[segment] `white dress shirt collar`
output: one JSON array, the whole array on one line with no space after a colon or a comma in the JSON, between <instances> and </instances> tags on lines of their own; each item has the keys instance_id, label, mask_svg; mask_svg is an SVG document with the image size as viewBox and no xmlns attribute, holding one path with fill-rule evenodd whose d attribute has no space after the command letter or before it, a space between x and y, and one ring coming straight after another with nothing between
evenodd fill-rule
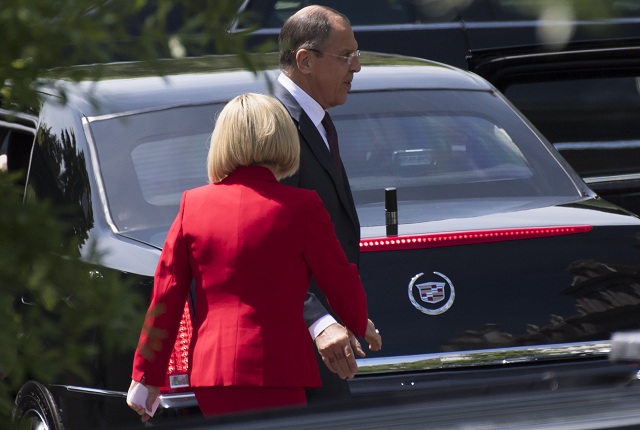
<instances>
[{"instance_id":1,"label":"white dress shirt collar","mask_svg":"<svg viewBox=\"0 0 640 430\"><path fill-rule=\"evenodd\" d=\"M278 76L278 81L289 91L317 128L323 132L324 132L324 128L321 124L321 122L324 117L326 112L319 103L318 103L287 76L283 72Z\"/></svg>"}]
</instances>

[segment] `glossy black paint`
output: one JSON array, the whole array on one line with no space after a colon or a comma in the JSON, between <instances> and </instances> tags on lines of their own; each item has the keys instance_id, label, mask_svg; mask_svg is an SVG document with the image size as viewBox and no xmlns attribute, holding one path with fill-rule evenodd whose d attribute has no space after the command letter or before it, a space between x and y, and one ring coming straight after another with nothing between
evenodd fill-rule
<instances>
[{"instance_id":1,"label":"glossy black paint","mask_svg":"<svg viewBox=\"0 0 640 430\"><path fill-rule=\"evenodd\" d=\"M442 92L455 90L478 93L490 97L525 134L531 145L524 151L533 166L546 160L570 190L534 207L511 210L487 203L480 212L459 211L465 216L443 216L438 219L407 223L402 218L410 206L416 213L430 211L435 203L426 199L411 206L402 201L402 189L398 190L398 235L456 231L545 226L590 225L593 231L574 235L439 248L362 254L361 274L369 298L370 314L384 335L384 349L379 353L368 352L368 356L401 359L410 355L566 343L606 339L613 330L639 327L636 318L640 296L637 290L640 219L598 198L542 137L536 134L488 83L475 75L437 63L373 55L363 57L364 71L354 81L352 103L335 110L338 117L373 109L362 95L372 92ZM181 74L164 79L108 79L96 85L92 97L99 102L99 109L88 102L87 85L68 86L69 104L61 105L52 97L45 98L37 116L29 116L30 130L18 128L9 112L0 112L4 126L23 132L24 142L16 146L25 155L22 165L15 163L10 168L26 169L32 161L25 189L39 198L48 198L69 209L70 233L84 239L83 246L95 239L104 253L103 267L135 279L134 286L148 296L167 225L132 231L119 230L112 217L102 171L104 158L98 157L90 141L100 138L103 154L116 145L101 137L96 123L133 112L152 112L184 106L206 106L219 104L244 91L269 91L265 77L237 71L198 73L220 63L213 57L197 63L176 62ZM130 355L114 359L105 357L93 370L97 382L79 391L68 387L81 384L77 381L62 381L50 389L64 413L67 429L107 426L137 420L122 399L129 383ZM456 298L449 310L436 316L422 314L412 306L408 296L410 280L420 272L428 276L434 272L445 274L456 286ZM353 382L368 384L367 393L374 393L413 376L410 371L395 376L367 374ZM367 208L359 207L364 223L363 238L385 236L384 210L381 205L379 222L365 215ZM115 196L131 191L131 182L117 184ZM470 108L455 104L464 99L451 98L449 110ZM460 207L473 206L472 199L460 199ZM121 67L136 67L118 65L118 77L126 76ZM122 131L113 129L113 137ZM86 388L97 391L88 395Z\"/></svg>"},{"instance_id":2,"label":"glossy black paint","mask_svg":"<svg viewBox=\"0 0 640 430\"><path fill-rule=\"evenodd\" d=\"M629 249L639 246L636 226L623 227L598 227L590 232L570 236L385 253L362 253L362 279L367 287L371 317L385 336L384 349L378 353L369 351L368 357L421 354L607 339L613 331L639 328L639 323L631 316L637 313L640 296L633 286L640 278L640 248L630 254ZM455 301L449 310L440 315L426 315L415 309L408 299L409 283L416 274L424 273L423 280L439 280L434 271L446 275L455 287ZM614 235L627 237L627 245L601 255L602 247Z\"/></svg>"}]
</instances>

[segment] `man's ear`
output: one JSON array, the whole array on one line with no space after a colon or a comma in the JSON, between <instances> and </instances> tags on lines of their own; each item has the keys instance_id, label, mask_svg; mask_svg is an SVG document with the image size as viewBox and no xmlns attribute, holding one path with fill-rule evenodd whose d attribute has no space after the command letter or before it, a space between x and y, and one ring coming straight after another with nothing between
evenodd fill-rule
<instances>
[{"instance_id":1,"label":"man's ear","mask_svg":"<svg viewBox=\"0 0 640 430\"><path fill-rule=\"evenodd\" d=\"M310 73L312 64L314 59L310 52L304 49L301 49L296 52L296 66L299 71L304 74Z\"/></svg>"}]
</instances>

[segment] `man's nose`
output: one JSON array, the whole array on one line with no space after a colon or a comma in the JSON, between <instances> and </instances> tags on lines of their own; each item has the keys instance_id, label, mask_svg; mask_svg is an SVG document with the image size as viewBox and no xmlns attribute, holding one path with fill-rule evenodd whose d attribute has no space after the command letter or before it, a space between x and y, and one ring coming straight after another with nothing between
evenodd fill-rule
<instances>
[{"instance_id":1,"label":"man's nose","mask_svg":"<svg viewBox=\"0 0 640 430\"><path fill-rule=\"evenodd\" d=\"M357 56L353 58L353 59L350 66L350 70L354 73L358 73L361 69L361 67L360 58Z\"/></svg>"}]
</instances>

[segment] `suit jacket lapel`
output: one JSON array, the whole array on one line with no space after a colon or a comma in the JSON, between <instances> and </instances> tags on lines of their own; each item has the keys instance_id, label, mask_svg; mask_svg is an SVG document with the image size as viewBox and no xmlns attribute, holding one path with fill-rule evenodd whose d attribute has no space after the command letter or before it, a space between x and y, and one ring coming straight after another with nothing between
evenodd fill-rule
<instances>
[{"instance_id":1,"label":"suit jacket lapel","mask_svg":"<svg viewBox=\"0 0 640 430\"><path fill-rule=\"evenodd\" d=\"M318 161L328 172L334 181L338 184L339 179L337 175L331 155L324 141L317 128L292 95L279 82L275 82L274 87L274 94L285 106L294 120L299 131Z\"/></svg>"},{"instance_id":2,"label":"suit jacket lapel","mask_svg":"<svg viewBox=\"0 0 640 430\"><path fill-rule=\"evenodd\" d=\"M287 89L282 86L279 82L275 81L273 87L274 96L278 98L288 110L295 123L301 135L308 145L317 160L330 175L338 192L341 201L348 213L354 225L359 229L359 224L356 220L355 216L355 207L352 200L347 193L348 182L346 173L343 168L343 173L344 183L338 175L332 157L326 144L317 128L295 99Z\"/></svg>"}]
</instances>

